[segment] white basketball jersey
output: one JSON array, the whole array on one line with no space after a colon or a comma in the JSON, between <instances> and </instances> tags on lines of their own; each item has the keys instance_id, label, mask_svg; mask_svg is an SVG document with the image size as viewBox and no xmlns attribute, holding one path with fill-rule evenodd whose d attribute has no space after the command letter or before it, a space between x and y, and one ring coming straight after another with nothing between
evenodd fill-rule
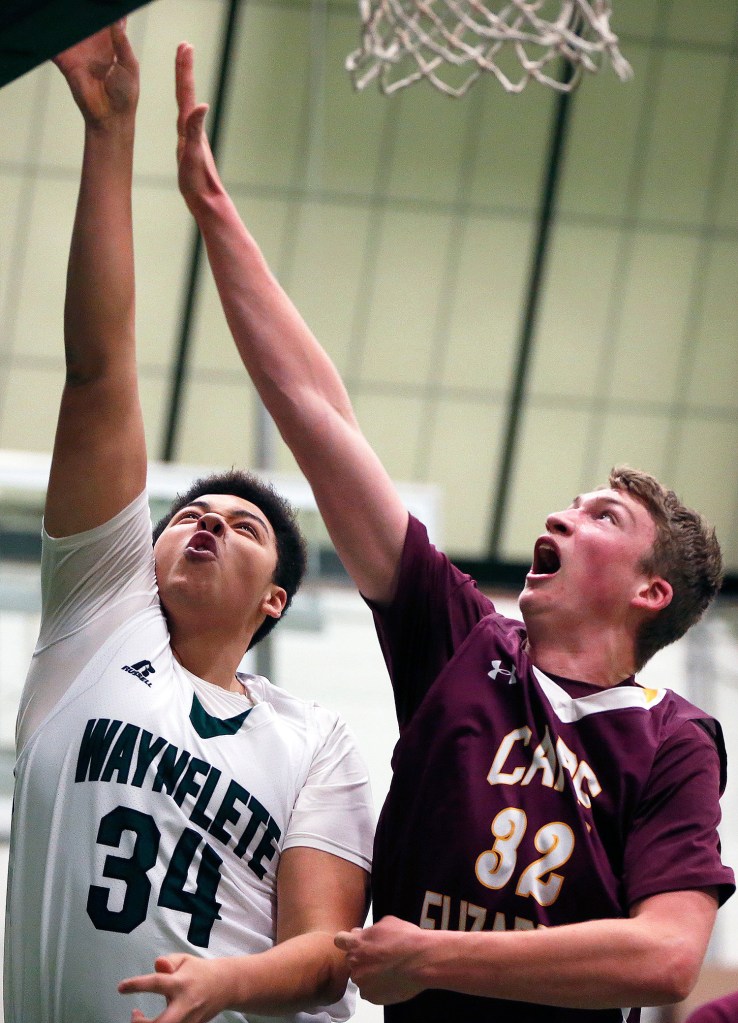
<instances>
[{"instance_id":1,"label":"white basketball jersey","mask_svg":"<svg viewBox=\"0 0 738 1023\"><path fill-rule=\"evenodd\" d=\"M46 577L44 623L21 706L6 927L5 1023L125 1023L134 1005L153 1017L165 1007L160 996L120 996L115 989L122 978L152 971L155 956L181 950L209 957L262 951L274 945L276 917L276 873L282 849L307 844L369 868L373 816L366 770L343 723L333 713L295 698L257 677L244 677L250 698L224 691L193 676L174 659L154 586L146 500L141 499L111 522L87 534L50 543L53 564ZM295 1021L345 1019L351 1013L353 992L339 1004L288 1017ZM60 579L68 586L71 572L80 581L81 598L60 594ZM82 647L87 662L70 677L65 672ZM229 1011L217 1017L219 1023L243 1023L244 1015ZM124 565L132 547L139 551L135 573Z\"/></svg>"}]
</instances>

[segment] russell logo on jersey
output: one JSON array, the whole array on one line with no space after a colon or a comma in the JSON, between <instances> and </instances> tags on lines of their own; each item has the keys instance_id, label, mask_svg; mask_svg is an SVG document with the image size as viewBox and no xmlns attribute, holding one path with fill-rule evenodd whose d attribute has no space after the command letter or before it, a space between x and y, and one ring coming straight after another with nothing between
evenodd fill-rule
<instances>
[{"instance_id":1,"label":"russell logo on jersey","mask_svg":"<svg viewBox=\"0 0 738 1023\"><path fill-rule=\"evenodd\" d=\"M131 665L126 665L122 666L122 670L137 677L151 689L152 683L147 676L155 674L155 669L149 660L142 660Z\"/></svg>"}]
</instances>

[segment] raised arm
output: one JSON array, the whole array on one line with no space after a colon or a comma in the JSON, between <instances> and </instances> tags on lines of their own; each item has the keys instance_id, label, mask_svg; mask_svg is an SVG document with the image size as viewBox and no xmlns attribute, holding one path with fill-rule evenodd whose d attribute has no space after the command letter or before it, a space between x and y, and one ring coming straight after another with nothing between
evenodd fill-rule
<instances>
[{"instance_id":1,"label":"raised arm","mask_svg":"<svg viewBox=\"0 0 738 1023\"><path fill-rule=\"evenodd\" d=\"M138 96L138 66L121 21L57 56L55 62L64 75L84 119L84 153L80 188L69 258L64 323L66 378L61 402L45 509L45 527L52 536L63 536L89 529L111 518L145 488L146 452L136 376L134 318L134 279L131 192L135 115Z\"/></svg>"},{"instance_id":2,"label":"raised arm","mask_svg":"<svg viewBox=\"0 0 738 1023\"><path fill-rule=\"evenodd\" d=\"M407 523L407 512L391 480L359 429L347 394L336 369L270 271L258 247L241 220L219 178L203 128L206 106L195 102L192 47L183 43L177 53L178 151L180 190L202 233L225 314L242 359L264 403L312 487L318 506L340 557L363 595L382 603L393 595Z\"/></svg>"}]
</instances>

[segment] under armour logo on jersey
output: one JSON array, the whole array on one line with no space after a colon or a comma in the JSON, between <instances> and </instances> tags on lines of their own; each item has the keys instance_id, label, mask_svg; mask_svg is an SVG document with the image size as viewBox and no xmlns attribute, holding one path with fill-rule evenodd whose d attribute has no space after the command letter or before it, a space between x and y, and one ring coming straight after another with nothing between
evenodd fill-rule
<instances>
[{"instance_id":1,"label":"under armour logo on jersey","mask_svg":"<svg viewBox=\"0 0 738 1023\"><path fill-rule=\"evenodd\" d=\"M149 660L143 660L130 665L123 665L122 670L137 677L148 686L151 687L153 683L148 680L148 676L155 673L155 669Z\"/></svg>"},{"instance_id":2,"label":"under armour logo on jersey","mask_svg":"<svg viewBox=\"0 0 738 1023\"><path fill-rule=\"evenodd\" d=\"M493 660L491 663L491 669L487 674L493 681L496 680L498 675L500 675L508 677L508 684L512 685L517 682L517 678L514 665L510 670L501 667L502 662L499 660Z\"/></svg>"}]
</instances>

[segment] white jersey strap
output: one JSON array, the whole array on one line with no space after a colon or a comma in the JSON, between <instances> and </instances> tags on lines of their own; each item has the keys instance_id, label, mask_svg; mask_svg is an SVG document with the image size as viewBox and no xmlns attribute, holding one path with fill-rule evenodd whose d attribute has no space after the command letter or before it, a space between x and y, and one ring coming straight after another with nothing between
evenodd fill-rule
<instances>
[{"instance_id":1,"label":"white jersey strap","mask_svg":"<svg viewBox=\"0 0 738 1023\"><path fill-rule=\"evenodd\" d=\"M562 722L571 723L593 714L632 708L648 710L660 703L667 693L666 689L649 689L639 686L620 686L602 690L596 693L580 697L572 697L558 684L533 665L534 673L551 707Z\"/></svg>"}]
</instances>

